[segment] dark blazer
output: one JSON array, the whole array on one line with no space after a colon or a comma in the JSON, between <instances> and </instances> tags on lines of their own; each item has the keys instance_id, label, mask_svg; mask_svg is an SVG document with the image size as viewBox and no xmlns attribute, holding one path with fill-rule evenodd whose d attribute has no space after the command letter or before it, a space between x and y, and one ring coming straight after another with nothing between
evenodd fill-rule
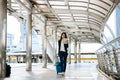
<instances>
[{"instance_id":1,"label":"dark blazer","mask_svg":"<svg viewBox=\"0 0 120 80\"><path fill-rule=\"evenodd\" d=\"M60 52L61 42L61 40L59 40L58 43L58 52ZM65 52L67 53L68 44L64 44Z\"/></svg>"}]
</instances>

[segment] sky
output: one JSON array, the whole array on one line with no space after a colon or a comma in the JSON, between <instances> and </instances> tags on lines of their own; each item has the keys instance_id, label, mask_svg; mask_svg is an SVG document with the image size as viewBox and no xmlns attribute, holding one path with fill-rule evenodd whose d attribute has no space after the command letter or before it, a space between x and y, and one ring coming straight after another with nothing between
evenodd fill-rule
<instances>
[{"instance_id":1,"label":"sky","mask_svg":"<svg viewBox=\"0 0 120 80\"><path fill-rule=\"evenodd\" d=\"M109 26L110 26L111 29L115 36L116 36L116 21L115 14L115 10L114 10L108 19L108 20L106 24ZM113 38L109 30L105 27L104 29L104 33L108 39L108 42L112 40L113 40Z\"/></svg>"},{"instance_id":2,"label":"sky","mask_svg":"<svg viewBox=\"0 0 120 80\"><path fill-rule=\"evenodd\" d=\"M14 35L14 44L17 44L19 42L20 36L20 24L16 18L12 16L7 16L7 32Z\"/></svg>"}]
</instances>

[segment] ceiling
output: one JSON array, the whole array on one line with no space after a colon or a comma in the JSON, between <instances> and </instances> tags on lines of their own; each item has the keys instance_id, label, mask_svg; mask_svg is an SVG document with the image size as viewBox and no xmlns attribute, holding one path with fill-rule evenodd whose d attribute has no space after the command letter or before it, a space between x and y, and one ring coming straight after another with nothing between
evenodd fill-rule
<instances>
[{"instance_id":1,"label":"ceiling","mask_svg":"<svg viewBox=\"0 0 120 80\"><path fill-rule=\"evenodd\" d=\"M15 16L19 19L26 20L27 13L32 10L33 17L32 15L33 23L32 21L32 25L35 27L33 28L37 30L41 29L38 27L42 24L39 22L42 22L41 16L45 16L47 19L47 27L48 29L52 28L57 28L58 33L63 31L68 33L67 34L73 38L74 38L83 42L100 42L101 34L102 31L107 20L114 9L118 3L117 0L8 0L8 10L10 14ZM31 8L32 6L32 9Z\"/></svg>"}]
</instances>

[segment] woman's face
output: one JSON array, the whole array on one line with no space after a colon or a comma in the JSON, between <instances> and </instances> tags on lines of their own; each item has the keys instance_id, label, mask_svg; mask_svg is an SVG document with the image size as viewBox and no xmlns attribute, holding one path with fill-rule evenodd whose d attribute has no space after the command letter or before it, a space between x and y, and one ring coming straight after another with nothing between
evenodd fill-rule
<instances>
[{"instance_id":1,"label":"woman's face","mask_svg":"<svg viewBox=\"0 0 120 80\"><path fill-rule=\"evenodd\" d=\"M62 38L65 38L65 34L62 34Z\"/></svg>"}]
</instances>

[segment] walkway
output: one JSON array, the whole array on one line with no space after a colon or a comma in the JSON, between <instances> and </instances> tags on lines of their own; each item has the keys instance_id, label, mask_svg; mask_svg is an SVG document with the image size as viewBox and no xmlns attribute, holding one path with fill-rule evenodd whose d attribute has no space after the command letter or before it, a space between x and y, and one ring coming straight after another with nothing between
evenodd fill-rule
<instances>
[{"instance_id":1,"label":"walkway","mask_svg":"<svg viewBox=\"0 0 120 80\"><path fill-rule=\"evenodd\" d=\"M47 69L43 68L41 68L41 65L43 64L38 63L34 64L33 63L32 69L33 67L32 71L25 71L25 64L11 64L12 69L12 73L10 77L8 78L3 78L5 79L0 78L0 80L109 80L107 79L96 70L96 64L94 63L81 63L73 64L75 63L69 64L68 63L67 68L66 73L64 77L60 75L57 75L56 73L55 66L51 65L53 64L48 64L48 68Z\"/></svg>"}]
</instances>

